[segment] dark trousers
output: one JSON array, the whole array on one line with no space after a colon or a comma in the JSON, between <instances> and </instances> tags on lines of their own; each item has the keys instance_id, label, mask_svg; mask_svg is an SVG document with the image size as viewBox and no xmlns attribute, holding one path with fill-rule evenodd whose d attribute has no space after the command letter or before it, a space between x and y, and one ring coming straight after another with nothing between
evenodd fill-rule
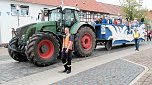
<instances>
[{"instance_id":1,"label":"dark trousers","mask_svg":"<svg viewBox=\"0 0 152 85\"><path fill-rule=\"evenodd\" d=\"M136 50L139 50L139 39L135 39L135 44Z\"/></svg>"},{"instance_id":2,"label":"dark trousers","mask_svg":"<svg viewBox=\"0 0 152 85\"><path fill-rule=\"evenodd\" d=\"M72 54L72 50L69 50L67 54L66 52L66 48L64 48L62 52L61 58L62 60L62 62L65 68L65 70L67 70L71 71L71 66Z\"/></svg>"},{"instance_id":3,"label":"dark trousers","mask_svg":"<svg viewBox=\"0 0 152 85\"><path fill-rule=\"evenodd\" d=\"M151 42L151 37L149 36L147 36L147 41L149 41L150 40Z\"/></svg>"}]
</instances>

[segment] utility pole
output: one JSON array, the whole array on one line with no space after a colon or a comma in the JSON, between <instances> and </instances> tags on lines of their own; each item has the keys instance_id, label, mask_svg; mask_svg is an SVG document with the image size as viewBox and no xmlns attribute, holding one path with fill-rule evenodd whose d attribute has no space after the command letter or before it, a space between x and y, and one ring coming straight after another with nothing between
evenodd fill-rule
<instances>
[{"instance_id":1,"label":"utility pole","mask_svg":"<svg viewBox=\"0 0 152 85\"><path fill-rule=\"evenodd\" d=\"M20 5L16 5L17 14L18 24L18 28L20 24L20 22L19 24L20 20L19 18L20 14Z\"/></svg>"}]
</instances>

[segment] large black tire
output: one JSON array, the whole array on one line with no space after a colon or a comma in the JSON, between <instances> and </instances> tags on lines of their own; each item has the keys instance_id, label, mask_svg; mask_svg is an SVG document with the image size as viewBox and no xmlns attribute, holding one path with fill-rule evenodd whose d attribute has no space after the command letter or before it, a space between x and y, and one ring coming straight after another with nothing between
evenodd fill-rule
<instances>
[{"instance_id":1,"label":"large black tire","mask_svg":"<svg viewBox=\"0 0 152 85\"><path fill-rule=\"evenodd\" d=\"M88 26L84 26L80 28L77 33L75 37L74 46L74 52L75 50L74 54L79 57L86 57L91 55L94 50L95 46L95 41L96 43L95 38L95 34L92 29Z\"/></svg>"},{"instance_id":2,"label":"large black tire","mask_svg":"<svg viewBox=\"0 0 152 85\"><path fill-rule=\"evenodd\" d=\"M107 41L105 43L105 47L107 51L110 51L112 48L112 40Z\"/></svg>"},{"instance_id":3,"label":"large black tire","mask_svg":"<svg viewBox=\"0 0 152 85\"><path fill-rule=\"evenodd\" d=\"M8 52L11 57L15 60L20 62L24 62L28 61L27 56L26 57L25 53L22 53L11 50L8 46ZM18 43L18 39L19 38L15 37L14 38L13 37L9 43L10 47L15 49L15 48L19 47Z\"/></svg>"},{"instance_id":4,"label":"large black tire","mask_svg":"<svg viewBox=\"0 0 152 85\"><path fill-rule=\"evenodd\" d=\"M57 56L59 55L60 47L59 49L60 45L58 39L51 33L47 33L42 32L32 35L32 37L29 37L31 38L27 41L26 52L28 60L32 62L34 64L38 66L41 66L42 67L50 65L56 62L57 60Z\"/></svg>"}]
</instances>

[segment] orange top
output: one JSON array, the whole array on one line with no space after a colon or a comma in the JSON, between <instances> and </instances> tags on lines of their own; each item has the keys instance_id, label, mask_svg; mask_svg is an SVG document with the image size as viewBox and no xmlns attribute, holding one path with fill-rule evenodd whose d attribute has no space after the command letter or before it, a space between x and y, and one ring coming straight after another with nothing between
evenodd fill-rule
<instances>
[{"instance_id":1,"label":"orange top","mask_svg":"<svg viewBox=\"0 0 152 85\"><path fill-rule=\"evenodd\" d=\"M68 48L69 42L70 44L70 33L68 36L67 34L65 38L63 38L63 48ZM69 49L73 50L72 49L72 46L70 46Z\"/></svg>"}]
</instances>

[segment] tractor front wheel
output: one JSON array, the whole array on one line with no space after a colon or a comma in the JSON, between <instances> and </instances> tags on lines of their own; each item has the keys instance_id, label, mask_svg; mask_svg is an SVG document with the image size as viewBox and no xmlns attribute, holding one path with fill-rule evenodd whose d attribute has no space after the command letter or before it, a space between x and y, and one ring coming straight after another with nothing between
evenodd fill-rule
<instances>
[{"instance_id":1,"label":"tractor front wheel","mask_svg":"<svg viewBox=\"0 0 152 85\"><path fill-rule=\"evenodd\" d=\"M16 37L12 38L10 42L9 43L9 44L10 47L9 47L8 48L8 52L11 57L15 60L20 62L24 62L28 61L27 56L26 57L25 53L22 53L14 51L11 49L9 48L11 47L11 48L18 49L19 49L18 40L18 39L19 38Z\"/></svg>"},{"instance_id":2,"label":"tractor front wheel","mask_svg":"<svg viewBox=\"0 0 152 85\"><path fill-rule=\"evenodd\" d=\"M84 26L80 28L77 33L75 37L75 42L74 46L75 52L74 51L75 55L83 57L86 56L90 56L94 50L95 46L95 34L92 29L88 26Z\"/></svg>"},{"instance_id":3,"label":"tractor front wheel","mask_svg":"<svg viewBox=\"0 0 152 85\"><path fill-rule=\"evenodd\" d=\"M29 61L30 61L34 64L38 66L47 66L56 62L57 61L57 57L59 54L60 49L58 48L60 47L59 42L55 36L53 34L49 33L45 33L41 32L42 33L35 34L31 37L30 38L28 42L27 43L26 52L28 57L27 57Z\"/></svg>"}]
</instances>

